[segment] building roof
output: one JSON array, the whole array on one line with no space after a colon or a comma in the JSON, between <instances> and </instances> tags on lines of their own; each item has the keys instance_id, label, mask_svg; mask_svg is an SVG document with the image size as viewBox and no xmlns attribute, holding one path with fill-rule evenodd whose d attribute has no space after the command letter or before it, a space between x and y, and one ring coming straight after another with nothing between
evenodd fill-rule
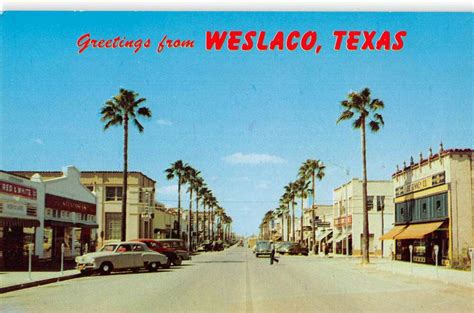
<instances>
[{"instance_id":1,"label":"building roof","mask_svg":"<svg viewBox=\"0 0 474 313\"><path fill-rule=\"evenodd\" d=\"M4 172L21 177L27 178L29 179L32 175L36 173L42 174L59 175L57 176L63 175L63 171L17 171L13 170L15 171L4 171ZM89 174L121 174L124 172L122 171L80 171L80 173ZM128 174L137 174L141 175L155 183L157 182L143 173L138 171L128 171Z\"/></svg>"},{"instance_id":2,"label":"building roof","mask_svg":"<svg viewBox=\"0 0 474 313\"><path fill-rule=\"evenodd\" d=\"M408 165L392 174L392 178L394 178L399 175L406 171L409 171L424 165L430 162L437 160L441 157L457 154L457 155L468 154L472 154L474 153L474 149L467 148L465 149L453 148L455 149L449 149L443 150L439 153L429 156L426 158L422 158L417 162L412 163L414 164L408 164Z\"/></svg>"}]
</instances>

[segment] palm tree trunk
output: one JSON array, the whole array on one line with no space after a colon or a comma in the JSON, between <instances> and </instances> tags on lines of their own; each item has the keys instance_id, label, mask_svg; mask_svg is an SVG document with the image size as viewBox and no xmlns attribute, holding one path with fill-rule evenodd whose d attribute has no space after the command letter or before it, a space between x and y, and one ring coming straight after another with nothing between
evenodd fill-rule
<instances>
[{"instance_id":1,"label":"palm tree trunk","mask_svg":"<svg viewBox=\"0 0 474 313\"><path fill-rule=\"evenodd\" d=\"M363 169L363 192L362 196L363 208L363 241L362 253L363 255L362 260L362 264L369 264L370 260L369 259L369 224L368 220L367 197L367 178L366 155L366 149L365 118L363 118L361 128L362 153Z\"/></svg>"},{"instance_id":2,"label":"palm tree trunk","mask_svg":"<svg viewBox=\"0 0 474 313\"><path fill-rule=\"evenodd\" d=\"M212 207L211 205L208 209L208 239L211 240L211 213Z\"/></svg>"},{"instance_id":3,"label":"palm tree trunk","mask_svg":"<svg viewBox=\"0 0 474 313\"><path fill-rule=\"evenodd\" d=\"M188 242L188 252L192 251L191 250L191 242L192 220L192 189L190 189L189 209L188 220L188 232L187 236Z\"/></svg>"},{"instance_id":4,"label":"palm tree trunk","mask_svg":"<svg viewBox=\"0 0 474 313\"><path fill-rule=\"evenodd\" d=\"M288 212L286 214L287 224L286 222L287 226L287 232L286 241L290 241L289 239L290 235L289 237L290 231L290 221L289 217L290 207L289 201L287 205L288 209Z\"/></svg>"},{"instance_id":5,"label":"palm tree trunk","mask_svg":"<svg viewBox=\"0 0 474 313\"><path fill-rule=\"evenodd\" d=\"M311 226L312 230L312 234L313 252L316 253L316 238L315 225L316 227L315 218L315 212L316 208L315 201L315 174L313 170L312 175L312 207L311 212L312 224Z\"/></svg>"},{"instance_id":6,"label":"palm tree trunk","mask_svg":"<svg viewBox=\"0 0 474 313\"><path fill-rule=\"evenodd\" d=\"M121 229L121 241L126 241L126 231L127 209L127 196L128 174L128 120L128 116L129 115L125 114L124 119L124 159L123 180L122 203Z\"/></svg>"},{"instance_id":7,"label":"palm tree trunk","mask_svg":"<svg viewBox=\"0 0 474 313\"><path fill-rule=\"evenodd\" d=\"M304 222L303 224L304 214L304 198L303 193L302 191L301 200L301 210L300 227L300 243L303 244L304 237L303 234L303 228Z\"/></svg>"},{"instance_id":8,"label":"palm tree trunk","mask_svg":"<svg viewBox=\"0 0 474 313\"><path fill-rule=\"evenodd\" d=\"M204 201L203 204L203 240L206 240L207 236L206 235L206 205Z\"/></svg>"},{"instance_id":9,"label":"palm tree trunk","mask_svg":"<svg viewBox=\"0 0 474 313\"><path fill-rule=\"evenodd\" d=\"M177 229L177 238L183 239L181 233L181 209L180 211L181 203L181 196L180 198L181 190L181 176L182 175L178 174L178 208Z\"/></svg>"},{"instance_id":10,"label":"palm tree trunk","mask_svg":"<svg viewBox=\"0 0 474 313\"><path fill-rule=\"evenodd\" d=\"M285 213L281 212L281 240L284 240L284 214Z\"/></svg>"},{"instance_id":11,"label":"palm tree trunk","mask_svg":"<svg viewBox=\"0 0 474 313\"><path fill-rule=\"evenodd\" d=\"M214 209L212 206L211 215L211 240L214 240Z\"/></svg>"},{"instance_id":12,"label":"palm tree trunk","mask_svg":"<svg viewBox=\"0 0 474 313\"><path fill-rule=\"evenodd\" d=\"M198 193L198 189L196 189L196 224L196 245L200 244L199 243L198 240L199 242L199 202Z\"/></svg>"},{"instance_id":13,"label":"palm tree trunk","mask_svg":"<svg viewBox=\"0 0 474 313\"><path fill-rule=\"evenodd\" d=\"M295 235L295 222L294 205L294 198L292 198L292 241L294 242L296 240Z\"/></svg>"}]
</instances>

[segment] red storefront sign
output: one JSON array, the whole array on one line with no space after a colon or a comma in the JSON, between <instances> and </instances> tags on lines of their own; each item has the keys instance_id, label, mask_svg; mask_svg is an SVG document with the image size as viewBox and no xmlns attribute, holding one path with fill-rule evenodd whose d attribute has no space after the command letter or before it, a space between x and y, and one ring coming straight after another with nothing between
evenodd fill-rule
<instances>
[{"instance_id":1,"label":"red storefront sign","mask_svg":"<svg viewBox=\"0 0 474 313\"><path fill-rule=\"evenodd\" d=\"M3 181L0 181L0 193L3 193L26 198L36 200L37 198L37 192L35 188L32 188L12 183Z\"/></svg>"},{"instance_id":2,"label":"red storefront sign","mask_svg":"<svg viewBox=\"0 0 474 313\"><path fill-rule=\"evenodd\" d=\"M54 195L46 194L45 199L45 205L47 208L54 209L63 210L72 212L83 213L94 215L96 214L96 204L75 200Z\"/></svg>"},{"instance_id":3,"label":"red storefront sign","mask_svg":"<svg viewBox=\"0 0 474 313\"><path fill-rule=\"evenodd\" d=\"M342 216L334 219L334 225L335 227L339 227L347 225L352 225L352 215L348 215L350 216ZM347 223L346 221L347 219Z\"/></svg>"}]
</instances>

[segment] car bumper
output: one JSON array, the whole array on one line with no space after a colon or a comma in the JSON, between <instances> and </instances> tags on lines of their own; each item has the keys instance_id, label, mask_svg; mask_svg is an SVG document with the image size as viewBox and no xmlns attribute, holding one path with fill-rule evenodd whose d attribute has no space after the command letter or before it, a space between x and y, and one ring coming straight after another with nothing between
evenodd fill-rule
<instances>
[{"instance_id":1,"label":"car bumper","mask_svg":"<svg viewBox=\"0 0 474 313\"><path fill-rule=\"evenodd\" d=\"M76 269L80 271L90 271L95 270L97 269L95 265L96 264L90 263L80 263L76 265Z\"/></svg>"}]
</instances>

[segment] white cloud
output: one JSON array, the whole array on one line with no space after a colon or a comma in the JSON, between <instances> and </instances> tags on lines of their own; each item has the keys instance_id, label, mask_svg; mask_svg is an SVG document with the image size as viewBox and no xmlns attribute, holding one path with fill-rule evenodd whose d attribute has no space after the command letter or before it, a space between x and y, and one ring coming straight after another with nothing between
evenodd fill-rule
<instances>
[{"instance_id":1,"label":"white cloud","mask_svg":"<svg viewBox=\"0 0 474 313\"><path fill-rule=\"evenodd\" d=\"M266 181L262 181L258 182L256 185L255 183L255 188L258 189L268 189L269 187L269 183Z\"/></svg>"},{"instance_id":2,"label":"white cloud","mask_svg":"<svg viewBox=\"0 0 474 313\"><path fill-rule=\"evenodd\" d=\"M176 184L174 185L172 185L160 187L157 189L157 193L158 197L161 195L177 195L178 191L178 185Z\"/></svg>"},{"instance_id":3,"label":"white cloud","mask_svg":"<svg viewBox=\"0 0 474 313\"><path fill-rule=\"evenodd\" d=\"M165 119L158 119L157 122L160 125L167 126L171 126L174 124L170 121Z\"/></svg>"},{"instance_id":4,"label":"white cloud","mask_svg":"<svg viewBox=\"0 0 474 313\"><path fill-rule=\"evenodd\" d=\"M33 142L39 145L43 145L44 143L42 139L36 138L37 139L33 139Z\"/></svg>"},{"instance_id":5,"label":"white cloud","mask_svg":"<svg viewBox=\"0 0 474 313\"><path fill-rule=\"evenodd\" d=\"M223 160L228 163L235 164L250 164L254 165L267 163L271 163L275 164L279 163L283 163L286 161L280 157L272 155L266 154L258 154L254 153L246 154L239 152L224 157Z\"/></svg>"}]
</instances>

